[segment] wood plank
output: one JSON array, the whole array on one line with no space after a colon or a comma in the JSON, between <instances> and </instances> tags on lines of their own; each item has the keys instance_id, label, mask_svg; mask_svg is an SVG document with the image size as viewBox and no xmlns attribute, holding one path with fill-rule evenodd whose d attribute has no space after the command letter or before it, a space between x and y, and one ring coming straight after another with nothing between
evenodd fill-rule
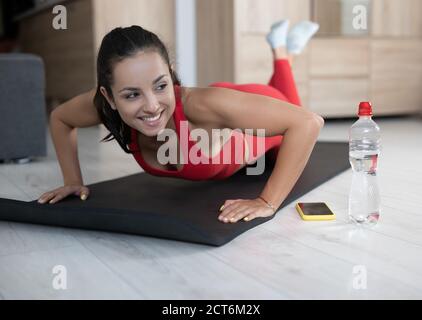
<instances>
[{"instance_id":1,"label":"wood plank","mask_svg":"<svg viewBox=\"0 0 422 320\"><path fill-rule=\"evenodd\" d=\"M370 58L370 43L369 39L355 39L333 38L328 39L316 38L310 43L309 66L309 72L312 79L319 78L345 78L350 77L369 78Z\"/></svg>"},{"instance_id":2,"label":"wood plank","mask_svg":"<svg viewBox=\"0 0 422 320\"><path fill-rule=\"evenodd\" d=\"M421 290L412 285L403 282L399 279L386 276L371 265L359 259L351 260L343 259L337 251L324 250L325 242L336 243L337 239L344 237L344 229L329 226L328 222L323 223L318 227L312 224L300 223L300 217L293 216L291 221L286 221L288 210L284 209L279 214L280 220L276 217L274 222L266 223L235 239L230 246L225 246L213 252L215 256L229 264L257 277L264 283L280 290L286 290L293 299L341 299L394 298L417 298L422 294ZM370 279L366 290L357 290L353 288L354 266L366 263ZM338 248L347 252L342 255L347 255L353 248ZM394 288L394 290L383 290L386 286ZM414 274L408 272L405 276ZM319 237L313 235L318 232Z\"/></svg>"},{"instance_id":3,"label":"wood plank","mask_svg":"<svg viewBox=\"0 0 422 320\"><path fill-rule=\"evenodd\" d=\"M249 0L235 0L235 7L237 12L238 12L236 24L237 24L237 32L242 33L267 33L273 23L283 19L288 19L291 21L291 25L303 20L309 20L311 16L310 0L263 0L259 1Z\"/></svg>"},{"instance_id":4,"label":"wood plank","mask_svg":"<svg viewBox=\"0 0 422 320\"><path fill-rule=\"evenodd\" d=\"M337 213L338 221L313 223L301 220L292 203L279 211L273 220L250 230L223 247L215 248L180 242L144 237L89 231L0 222L0 299L23 298L75 299L80 298L148 299L153 298L173 299L196 298L255 298L328 299L420 299L422 295L422 273L420 269L422 253L422 201L420 197L422 190L420 162L422 149L417 148L422 129L420 118L375 119L381 128L383 149L380 158L378 174L382 198L382 209L379 224L373 229L361 232L348 223L347 210L352 170L346 171L306 194L296 201L324 201ZM104 128L83 128L79 131L81 152L88 176L106 179L115 175L116 162L126 157L114 143L99 145L98 140L103 136ZM60 179L57 164L53 165L52 148L43 167L31 163L27 167L0 165L0 190L7 189L11 178L17 194L20 190L30 191L33 184L46 187L51 179ZM341 121L327 120L318 140L347 141L347 133L354 119ZM58 264L66 265L72 286L65 292L55 292L51 287L52 267ZM358 264L367 267L368 285L366 290L353 289L354 269ZM46 181L40 181L38 176L46 177ZM87 272L98 268L98 273ZM94 168L100 162L99 171ZM25 175L32 177L26 181Z\"/></svg>"},{"instance_id":5,"label":"wood plank","mask_svg":"<svg viewBox=\"0 0 422 320\"><path fill-rule=\"evenodd\" d=\"M321 26L317 34L318 37L331 36L338 36L342 34L342 5L341 0L312 0L311 11L312 21L316 22Z\"/></svg>"},{"instance_id":6,"label":"wood plank","mask_svg":"<svg viewBox=\"0 0 422 320\"><path fill-rule=\"evenodd\" d=\"M234 82L235 72L235 51L237 47L235 42L234 15L234 7L233 0L216 0L212 1L204 0L200 0L196 2L196 10L197 36L196 40L197 46L197 80L198 86L207 86L211 83L221 81Z\"/></svg>"},{"instance_id":7,"label":"wood plank","mask_svg":"<svg viewBox=\"0 0 422 320\"><path fill-rule=\"evenodd\" d=\"M259 278L245 275L242 269L234 268L214 257L211 253L219 249L206 246L146 237L102 233L88 234L81 232L72 233L93 253L121 278L128 282L148 299L284 299L288 297L285 289L277 290L261 283Z\"/></svg>"},{"instance_id":8,"label":"wood plank","mask_svg":"<svg viewBox=\"0 0 422 320\"><path fill-rule=\"evenodd\" d=\"M15 254L26 254L31 252L51 250L73 246L78 243L74 238L67 233L67 229L63 228L37 225L14 223L12 222L6 222L0 221L0 257Z\"/></svg>"},{"instance_id":9,"label":"wood plank","mask_svg":"<svg viewBox=\"0 0 422 320\"><path fill-rule=\"evenodd\" d=\"M66 100L76 95L89 90L94 86L94 45L92 37L92 21L91 17L92 13L91 1L74 0L66 4L68 19L68 29L64 30L55 30L51 25L53 17L52 13L48 10L23 20L20 25L20 41L22 44L22 51L36 54L42 57L45 65L46 79L46 94L48 99L57 99L61 101Z\"/></svg>"},{"instance_id":10,"label":"wood plank","mask_svg":"<svg viewBox=\"0 0 422 320\"><path fill-rule=\"evenodd\" d=\"M403 0L399 1L393 0L384 0L382 1L372 1L372 35L378 37L411 37L420 38L422 35L422 19L421 15L422 9L422 2L418 0Z\"/></svg>"},{"instance_id":11,"label":"wood plank","mask_svg":"<svg viewBox=\"0 0 422 320\"><path fill-rule=\"evenodd\" d=\"M15 184L13 180L13 176L12 175L9 179L8 177L5 173L7 169L7 165L4 164L0 166L0 197L3 198L11 199L16 200L26 201L30 200L30 196L23 191L20 187Z\"/></svg>"},{"instance_id":12,"label":"wood plank","mask_svg":"<svg viewBox=\"0 0 422 320\"><path fill-rule=\"evenodd\" d=\"M309 109L309 83L307 82L303 83L298 83L297 85L297 89L300 97L301 103L301 105Z\"/></svg>"},{"instance_id":13,"label":"wood plank","mask_svg":"<svg viewBox=\"0 0 422 320\"><path fill-rule=\"evenodd\" d=\"M421 233L422 225L422 215L419 209L421 204L418 196L422 187L417 185L413 185L409 188L410 182L406 180L402 181L398 178L385 176L386 168L380 168L382 173L378 175L378 182L380 187L381 199L381 207L380 220L377 227L373 231L397 240L422 247L422 237ZM300 201L309 202L325 202L335 213L339 212L341 221L348 222L348 201L349 193L352 177L352 173L351 170L326 183L317 189L312 191L303 197ZM297 214L293 206L291 212Z\"/></svg>"},{"instance_id":14,"label":"wood plank","mask_svg":"<svg viewBox=\"0 0 422 320\"><path fill-rule=\"evenodd\" d=\"M161 40L165 43L172 54L175 54L175 5L173 0L158 0L154 1L142 0L92 0L93 9L94 33L94 49L97 51L104 36L115 27L127 27L133 25L138 25L148 30L157 34Z\"/></svg>"},{"instance_id":15,"label":"wood plank","mask_svg":"<svg viewBox=\"0 0 422 320\"><path fill-rule=\"evenodd\" d=\"M9 300L22 299L82 299L145 299L144 295L137 291L128 283L124 281L99 260L89 251L81 245L77 244L73 246L51 250L17 254L0 257L0 286L4 298ZM58 265L65 266L67 273L67 290L56 290L53 286L53 279L58 274L53 274L53 268Z\"/></svg>"},{"instance_id":16,"label":"wood plank","mask_svg":"<svg viewBox=\"0 0 422 320\"><path fill-rule=\"evenodd\" d=\"M351 116L356 114L358 106L361 101L368 101L369 95L369 80L364 78L360 79L337 78L339 79L311 79L310 83L309 104L309 108L322 116L329 117Z\"/></svg>"},{"instance_id":17,"label":"wood plank","mask_svg":"<svg viewBox=\"0 0 422 320\"><path fill-rule=\"evenodd\" d=\"M285 208L284 214L278 216L273 224L263 224L265 228L283 236L346 261L360 265L364 265L373 272L383 275L398 282L404 283L408 286L412 286L422 294L422 274L420 270L422 246L387 235L385 226L394 221L388 219L380 220L379 224L373 229L360 229L348 221L347 209L333 208L337 216L337 221L318 222L314 223L302 221L294 207L294 203ZM327 199L334 199L330 192L319 189L313 192L314 197L307 195L297 201L309 202L317 198L321 201ZM336 183L337 187L344 189L345 183ZM406 227L402 225L402 231L412 227L410 223ZM343 198L347 199L348 193L343 191ZM389 217L389 211L384 214Z\"/></svg>"},{"instance_id":18,"label":"wood plank","mask_svg":"<svg viewBox=\"0 0 422 320\"><path fill-rule=\"evenodd\" d=\"M268 84L273 72L273 58L270 47L265 38L265 34L241 34L238 41L239 47L244 49L238 50L237 55L239 69L236 71L235 83L259 83ZM293 66L292 67L295 80L297 84L302 84L308 82L308 50L306 50L300 55L294 58Z\"/></svg>"},{"instance_id":19,"label":"wood plank","mask_svg":"<svg viewBox=\"0 0 422 320\"><path fill-rule=\"evenodd\" d=\"M421 110L422 102L422 92L420 89L422 86L422 41L404 40L372 40L371 56L372 64L370 98L382 113L398 113L417 112Z\"/></svg>"}]
</instances>

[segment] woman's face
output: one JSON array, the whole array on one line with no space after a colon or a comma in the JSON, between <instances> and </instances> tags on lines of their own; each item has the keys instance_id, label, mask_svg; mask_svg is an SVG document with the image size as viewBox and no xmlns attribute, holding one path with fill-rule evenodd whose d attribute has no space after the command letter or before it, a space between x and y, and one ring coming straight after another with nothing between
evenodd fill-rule
<instances>
[{"instance_id":1,"label":"woman's face","mask_svg":"<svg viewBox=\"0 0 422 320\"><path fill-rule=\"evenodd\" d=\"M168 66L157 52L139 52L134 56L123 60L115 64L113 72L114 85L111 87L114 99L114 102L107 95L105 88L101 87L101 92L107 99L112 108L117 111L124 122L129 126L150 137L157 136L167 125L173 114L175 107L175 98L173 84Z\"/></svg>"}]
</instances>

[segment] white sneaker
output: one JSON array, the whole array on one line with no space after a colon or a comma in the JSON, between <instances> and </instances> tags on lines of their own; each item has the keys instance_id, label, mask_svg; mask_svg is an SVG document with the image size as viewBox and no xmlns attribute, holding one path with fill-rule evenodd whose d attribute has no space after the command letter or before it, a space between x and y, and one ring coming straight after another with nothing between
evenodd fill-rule
<instances>
[{"instance_id":1,"label":"white sneaker","mask_svg":"<svg viewBox=\"0 0 422 320\"><path fill-rule=\"evenodd\" d=\"M267 34L266 39L267 41L273 49L283 46L285 47L287 42L287 33L289 25L289 20L281 20L281 21L274 23L271 27L271 31Z\"/></svg>"},{"instance_id":2,"label":"white sneaker","mask_svg":"<svg viewBox=\"0 0 422 320\"><path fill-rule=\"evenodd\" d=\"M309 41L312 37L319 29L319 24L309 21L301 21L292 27L290 31L287 36L287 52L291 54L300 54L306 46Z\"/></svg>"}]
</instances>

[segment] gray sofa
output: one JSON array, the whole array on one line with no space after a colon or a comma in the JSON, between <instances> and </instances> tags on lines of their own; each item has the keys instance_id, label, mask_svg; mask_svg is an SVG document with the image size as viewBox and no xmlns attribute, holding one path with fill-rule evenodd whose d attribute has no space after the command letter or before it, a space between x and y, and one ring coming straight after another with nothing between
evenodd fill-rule
<instances>
[{"instance_id":1,"label":"gray sofa","mask_svg":"<svg viewBox=\"0 0 422 320\"><path fill-rule=\"evenodd\" d=\"M44 157L47 153L47 132L48 134L45 94L45 82L44 65L42 59L36 55L16 53L0 54L0 161L16 161L38 157Z\"/></svg>"}]
</instances>

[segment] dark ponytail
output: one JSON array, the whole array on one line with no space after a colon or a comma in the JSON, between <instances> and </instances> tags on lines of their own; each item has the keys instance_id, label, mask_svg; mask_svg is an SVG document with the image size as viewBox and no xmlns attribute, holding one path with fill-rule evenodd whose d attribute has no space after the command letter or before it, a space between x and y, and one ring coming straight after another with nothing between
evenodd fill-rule
<instances>
[{"instance_id":1,"label":"dark ponytail","mask_svg":"<svg viewBox=\"0 0 422 320\"><path fill-rule=\"evenodd\" d=\"M171 69L169 55L165 46L157 35L139 26L134 26L123 28L119 27L114 29L103 38L99 51L97 59L97 90L94 99L94 103L101 120L104 125L110 132L101 142L106 142L115 139L126 153L134 153L127 148L131 141L131 129L121 118L117 110L113 110L106 99L100 91L100 87L104 87L111 98L112 96L111 86L113 83L112 73L114 64L136 54L140 51L148 50L157 52L168 65L172 80L174 85L181 85L180 81L176 72Z\"/></svg>"}]
</instances>

